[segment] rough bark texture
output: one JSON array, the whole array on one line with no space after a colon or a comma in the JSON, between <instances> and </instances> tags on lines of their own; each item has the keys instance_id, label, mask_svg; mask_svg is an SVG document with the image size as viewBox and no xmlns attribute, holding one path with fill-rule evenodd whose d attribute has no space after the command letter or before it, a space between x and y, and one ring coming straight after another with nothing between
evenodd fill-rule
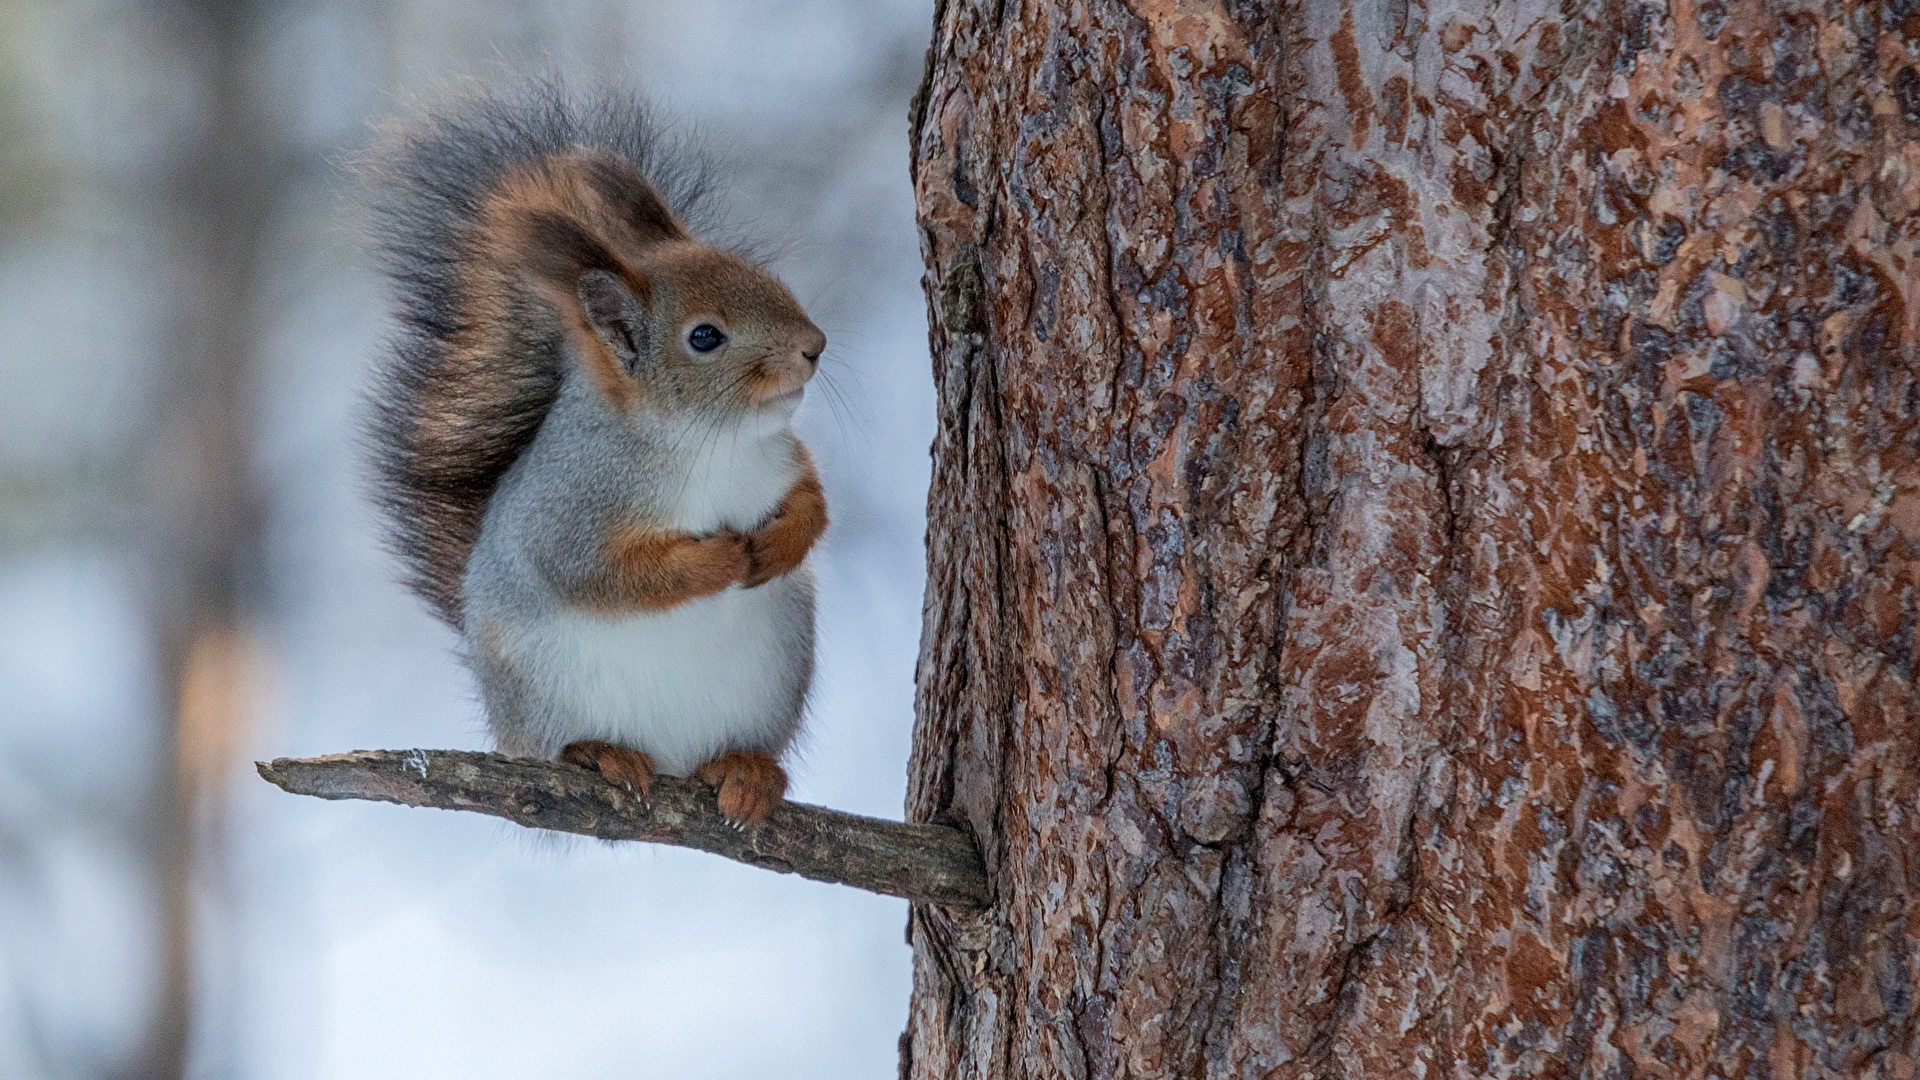
<instances>
[{"instance_id":1,"label":"rough bark texture","mask_svg":"<svg viewBox=\"0 0 1920 1080\"><path fill-rule=\"evenodd\" d=\"M987 856L996 905L978 915L915 907L915 1000L903 1049L910 1077L1906 1077L1920 1052L1920 711L1914 691L1920 584L1920 1L1740 5L1711 0L1607 4L949 0L941 5L913 137L940 410L930 511L929 583L910 814L971 829Z\"/></svg>"},{"instance_id":2,"label":"rough bark texture","mask_svg":"<svg viewBox=\"0 0 1920 1080\"><path fill-rule=\"evenodd\" d=\"M769 870L962 909L979 908L986 898L986 882L978 854L964 833L949 827L884 821L804 804L782 802L761 825L735 826L719 815L713 787L698 781L659 774L644 799L576 766L469 751L372 751L255 763L262 777L289 792L329 799L363 799L488 814L525 826L616 840L638 840L694 848Z\"/></svg>"}]
</instances>

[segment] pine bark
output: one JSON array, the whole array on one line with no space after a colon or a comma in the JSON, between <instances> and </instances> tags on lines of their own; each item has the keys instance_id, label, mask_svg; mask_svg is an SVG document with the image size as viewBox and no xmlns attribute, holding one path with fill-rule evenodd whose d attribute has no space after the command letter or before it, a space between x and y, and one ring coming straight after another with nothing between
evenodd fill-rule
<instances>
[{"instance_id":1,"label":"pine bark","mask_svg":"<svg viewBox=\"0 0 1920 1080\"><path fill-rule=\"evenodd\" d=\"M1515 3L945 0L912 130L939 406L910 817L963 826L981 843L995 900L980 914L914 907L915 985L902 1071L909 1077L1912 1077L1920 1054L1920 703L1920 266L1920 2Z\"/></svg>"}]
</instances>

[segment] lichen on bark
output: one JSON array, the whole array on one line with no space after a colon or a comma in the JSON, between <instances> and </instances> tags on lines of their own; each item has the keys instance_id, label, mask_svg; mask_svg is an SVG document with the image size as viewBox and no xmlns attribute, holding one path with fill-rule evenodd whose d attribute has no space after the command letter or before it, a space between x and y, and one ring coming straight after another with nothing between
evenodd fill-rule
<instances>
[{"instance_id":1,"label":"lichen on bark","mask_svg":"<svg viewBox=\"0 0 1920 1080\"><path fill-rule=\"evenodd\" d=\"M1920 4L1287 2L945 2L915 112L914 151L940 412L930 507L928 599L909 813L968 827L986 851L997 904L979 915L915 908L916 975L904 1066L912 1077L1913 1076L1919 1050L1920 886L1920 644Z\"/></svg>"}]
</instances>

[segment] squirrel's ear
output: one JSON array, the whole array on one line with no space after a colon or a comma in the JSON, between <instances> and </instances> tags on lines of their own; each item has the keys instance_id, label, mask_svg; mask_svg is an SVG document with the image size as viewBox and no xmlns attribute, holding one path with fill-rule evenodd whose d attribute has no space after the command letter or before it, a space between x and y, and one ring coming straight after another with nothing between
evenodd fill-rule
<instances>
[{"instance_id":1,"label":"squirrel's ear","mask_svg":"<svg viewBox=\"0 0 1920 1080\"><path fill-rule=\"evenodd\" d=\"M589 325L600 339L613 350L628 373L636 371L649 353L646 313L631 289L614 274L600 270L590 270L580 276L576 292Z\"/></svg>"},{"instance_id":2,"label":"squirrel's ear","mask_svg":"<svg viewBox=\"0 0 1920 1080\"><path fill-rule=\"evenodd\" d=\"M687 234L652 184L632 166L601 158L590 158L585 163L587 177L599 194L613 206L642 242L653 242L686 239Z\"/></svg>"}]
</instances>

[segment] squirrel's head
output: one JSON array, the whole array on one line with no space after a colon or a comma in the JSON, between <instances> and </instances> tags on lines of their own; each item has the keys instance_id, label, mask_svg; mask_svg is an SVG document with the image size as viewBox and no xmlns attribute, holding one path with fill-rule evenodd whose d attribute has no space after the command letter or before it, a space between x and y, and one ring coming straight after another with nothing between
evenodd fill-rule
<instances>
[{"instance_id":1,"label":"squirrel's head","mask_svg":"<svg viewBox=\"0 0 1920 1080\"><path fill-rule=\"evenodd\" d=\"M819 362L826 339L781 281L746 259L695 241L638 170L614 157L582 152L553 156L503 179L481 214L476 231L483 257L478 262L501 287L488 295L513 295L516 281L530 281L558 314L571 364L618 410L712 424L746 420L767 431L785 428ZM476 325L510 325L511 318L474 318Z\"/></svg>"},{"instance_id":2,"label":"squirrel's head","mask_svg":"<svg viewBox=\"0 0 1920 1080\"><path fill-rule=\"evenodd\" d=\"M781 281L739 257L685 239L653 246L631 263L585 270L576 280L573 299L581 333L574 334L580 359L604 394L623 407L716 420L729 417L752 417L783 422L792 415L818 365L826 340Z\"/></svg>"}]
</instances>

